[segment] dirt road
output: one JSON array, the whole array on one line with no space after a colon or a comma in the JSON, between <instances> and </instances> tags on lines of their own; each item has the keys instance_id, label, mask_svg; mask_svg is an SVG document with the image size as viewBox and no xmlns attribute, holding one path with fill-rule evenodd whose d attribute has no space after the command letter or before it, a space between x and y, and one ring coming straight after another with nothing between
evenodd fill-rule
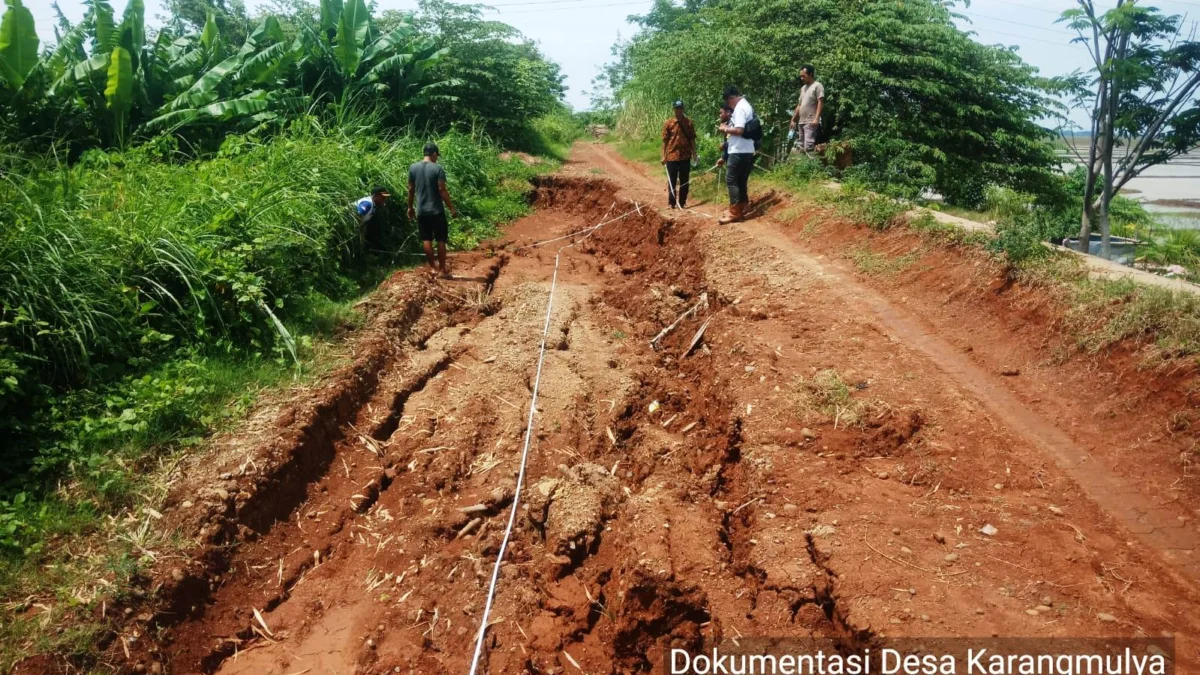
<instances>
[{"instance_id":1,"label":"dirt road","mask_svg":"<svg viewBox=\"0 0 1200 675\"><path fill-rule=\"evenodd\" d=\"M600 144L580 144L562 173L539 183L535 214L515 224L492 248L455 259L458 280L432 283L414 274L399 275L375 297L355 361L319 390L267 410L178 488L170 515L207 543L204 552L163 579L170 606L145 621L129 660L179 673L467 673L490 574L510 507L556 245L526 247L632 211L563 255L525 491L492 615L482 673L643 673L659 664L662 646L741 636L821 636L861 644L886 636L1177 636L1180 664L1197 664L1197 491L1191 472L1192 374L1139 370L1131 354L1065 357L1054 326L1061 312L1042 289L1022 289L978 253L933 245L907 232L871 234L822 213L775 204L767 215L731 228L715 225L715 204L669 216L659 179ZM708 303L651 349L650 339L705 297Z\"/></svg>"}]
</instances>

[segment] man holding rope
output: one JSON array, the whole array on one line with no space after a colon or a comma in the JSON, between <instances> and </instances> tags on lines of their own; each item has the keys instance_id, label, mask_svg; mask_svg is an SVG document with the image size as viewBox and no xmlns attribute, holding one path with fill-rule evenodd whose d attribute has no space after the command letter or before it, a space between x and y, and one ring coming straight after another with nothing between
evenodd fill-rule
<instances>
[{"instance_id":1,"label":"man holding rope","mask_svg":"<svg viewBox=\"0 0 1200 675\"><path fill-rule=\"evenodd\" d=\"M729 155L728 142L728 134L723 134L720 148L721 156L717 163L718 168L723 167L727 164ZM720 107L718 119L718 128L728 123L731 119L733 111L731 107L726 104Z\"/></svg>"},{"instance_id":2,"label":"man holding rope","mask_svg":"<svg viewBox=\"0 0 1200 675\"><path fill-rule=\"evenodd\" d=\"M691 163L697 158L696 135L693 123L684 113L684 105L682 100L676 100L674 104L674 116L665 122L662 131L662 147L661 151L662 163L666 166L668 175L668 198L669 208L685 209L689 190Z\"/></svg>"},{"instance_id":3,"label":"man holding rope","mask_svg":"<svg viewBox=\"0 0 1200 675\"><path fill-rule=\"evenodd\" d=\"M410 222L416 221L425 256L431 273L439 271L442 278L451 278L446 262L446 245L448 238L448 224L446 216L446 207L456 218L459 213L452 203L446 184L446 172L439 163L440 151L435 143L427 143L424 148L424 160L412 164L409 170L408 217ZM433 245L435 240L437 244L436 266Z\"/></svg>"}]
</instances>

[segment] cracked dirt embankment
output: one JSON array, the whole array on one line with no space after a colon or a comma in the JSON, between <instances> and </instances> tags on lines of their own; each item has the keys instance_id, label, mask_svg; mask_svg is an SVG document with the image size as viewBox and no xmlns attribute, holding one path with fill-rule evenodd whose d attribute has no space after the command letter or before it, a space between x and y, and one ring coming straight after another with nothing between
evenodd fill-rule
<instances>
[{"instance_id":1,"label":"cracked dirt embankment","mask_svg":"<svg viewBox=\"0 0 1200 675\"><path fill-rule=\"evenodd\" d=\"M718 228L697 217L670 218L652 209L636 168L623 164L616 184L590 176L555 176L540 181L533 196L538 212L514 225L493 251L456 257L457 280L430 282L414 274L399 274L378 294L353 364L286 409L262 415L209 466L197 468L166 518L207 542L194 559L162 574L161 610L127 624L109 652L122 667L182 673L466 673L491 569L511 501L555 250L521 246L593 225L607 213L636 212L563 254L525 492L488 632L485 673L636 673L658 668L665 648L751 636L832 638L847 647L896 636L1179 635L1181 664L1197 662L1188 637L1200 623L1194 591L1167 559L1136 541L1074 478L919 349L910 346L835 276L799 264L751 228ZM704 295L709 305L651 349L649 341ZM618 162L584 146L568 174ZM183 494L204 495L185 508Z\"/></svg>"}]
</instances>

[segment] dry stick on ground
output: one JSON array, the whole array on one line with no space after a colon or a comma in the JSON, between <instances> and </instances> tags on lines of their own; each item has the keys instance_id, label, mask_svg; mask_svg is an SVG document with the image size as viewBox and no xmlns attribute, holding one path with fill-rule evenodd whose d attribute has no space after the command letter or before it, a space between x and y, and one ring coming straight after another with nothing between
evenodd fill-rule
<instances>
[{"instance_id":1,"label":"dry stick on ground","mask_svg":"<svg viewBox=\"0 0 1200 675\"><path fill-rule=\"evenodd\" d=\"M480 518L475 518L468 522L458 533L455 538L458 539L468 534L484 521Z\"/></svg>"},{"instance_id":2,"label":"dry stick on ground","mask_svg":"<svg viewBox=\"0 0 1200 675\"><path fill-rule=\"evenodd\" d=\"M252 607L253 613L254 616L265 631L268 636L273 637L275 636L273 634L262 615L258 609Z\"/></svg>"},{"instance_id":3,"label":"dry stick on ground","mask_svg":"<svg viewBox=\"0 0 1200 675\"><path fill-rule=\"evenodd\" d=\"M761 500L764 497L758 496L744 503L733 510L730 515L734 515L735 514L747 506Z\"/></svg>"},{"instance_id":4,"label":"dry stick on ground","mask_svg":"<svg viewBox=\"0 0 1200 675\"><path fill-rule=\"evenodd\" d=\"M985 556L995 561L1003 563L1017 568L1028 572L1032 574L1036 574L1036 572L1029 568L992 556L989 554L984 553Z\"/></svg>"},{"instance_id":5,"label":"dry stick on ground","mask_svg":"<svg viewBox=\"0 0 1200 675\"><path fill-rule=\"evenodd\" d=\"M892 562L903 565L928 573L940 576L955 576L966 573L970 570L965 570L952 573L945 573L921 567L903 560L891 557L875 548L865 540L862 542L875 553Z\"/></svg>"},{"instance_id":6,"label":"dry stick on ground","mask_svg":"<svg viewBox=\"0 0 1200 675\"><path fill-rule=\"evenodd\" d=\"M693 315L702 307L707 307L708 303L708 297L706 292L702 292L700 296L700 300L692 307L684 312L671 324L665 328L649 342L653 349L657 349L657 343L664 337L677 327L683 320Z\"/></svg>"}]
</instances>

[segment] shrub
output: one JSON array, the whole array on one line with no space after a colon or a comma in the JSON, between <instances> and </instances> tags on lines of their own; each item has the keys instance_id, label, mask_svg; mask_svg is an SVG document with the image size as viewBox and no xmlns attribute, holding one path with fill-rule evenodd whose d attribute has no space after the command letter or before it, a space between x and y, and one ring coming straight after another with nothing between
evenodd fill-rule
<instances>
[{"instance_id":1,"label":"shrub","mask_svg":"<svg viewBox=\"0 0 1200 675\"><path fill-rule=\"evenodd\" d=\"M857 223L865 225L875 230L886 230L893 224L897 218L905 213L910 209L910 205L892 198L873 194L860 195L859 191L852 187L844 187L843 194L836 199L836 207L839 214Z\"/></svg>"}]
</instances>

